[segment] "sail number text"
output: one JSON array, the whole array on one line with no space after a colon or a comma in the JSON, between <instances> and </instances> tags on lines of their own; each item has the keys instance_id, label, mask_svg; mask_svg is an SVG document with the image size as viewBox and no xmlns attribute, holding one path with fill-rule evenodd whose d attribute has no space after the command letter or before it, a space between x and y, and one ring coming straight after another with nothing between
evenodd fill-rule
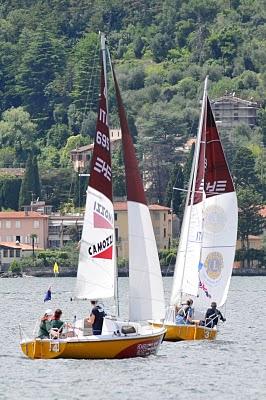
<instances>
[{"instance_id":1,"label":"sail number text","mask_svg":"<svg viewBox=\"0 0 266 400\"><path fill-rule=\"evenodd\" d=\"M103 133L99 131L97 131L96 136L96 143L98 144L108 151L109 151L110 147L110 141L108 137Z\"/></svg>"}]
</instances>

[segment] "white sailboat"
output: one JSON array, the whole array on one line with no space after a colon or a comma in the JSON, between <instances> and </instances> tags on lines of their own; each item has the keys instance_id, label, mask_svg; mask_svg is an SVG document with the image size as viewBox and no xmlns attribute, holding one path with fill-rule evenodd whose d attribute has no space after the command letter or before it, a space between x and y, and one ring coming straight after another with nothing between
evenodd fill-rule
<instances>
[{"instance_id":1,"label":"white sailboat","mask_svg":"<svg viewBox=\"0 0 266 400\"><path fill-rule=\"evenodd\" d=\"M113 70L122 134L122 139L125 162L129 221L129 271L130 303L129 320L125 321L109 317L104 318L102 334L85 336L82 330L73 330L79 332L75 336L57 339L44 339L22 340L21 347L24 354L31 358L124 358L140 356L144 357L156 353L166 331L164 327L154 327L140 322L151 318L162 318L165 312L162 279L154 235L148 208L145 199L142 181L139 172L133 144L128 127L125 113L115 75ZM79 299L101 299L115 297L116 285L115 240L114 229L114 213L112 197L112 179L111 156L108 115L106 67L106 49L104 36L101 38L101 89L98 116L87 196L83 230L80 245L80 250L75 297ZM74 328L80 326L78 321Z\"/></svg>"},{"instance_id":2,"label":"white sailboat","mask_svg":"<svg viewBox=\"0 0 266 400\"><path fill-rule=\"evenodd\" d=\"M175 269L169 308L164 321L164 325L167 329L165 340L215 339L217 329L198 325L175 325L175 307L189 298L193 300L197 318L204 318L205 312L212 302L216 302L219 307L226 302L232 272L237 234L237 219L238 211L236 194L231 176L227 164L207 93L207 77L205 83L201 114L185 209ZM160 327L163 324L155 324Z\"/></svg>"}]
</instances>

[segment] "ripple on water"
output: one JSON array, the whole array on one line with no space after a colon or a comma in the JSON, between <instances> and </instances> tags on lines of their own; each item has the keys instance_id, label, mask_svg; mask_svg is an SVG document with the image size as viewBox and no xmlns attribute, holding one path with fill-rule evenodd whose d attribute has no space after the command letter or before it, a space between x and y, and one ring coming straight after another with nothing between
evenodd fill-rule
<instances>
[{"instance_id":1,"label":"ripple on water","mask_svg":"<svg viewBox=\"0 0 266 400\"><path fill-rule=\"evenodd\" d=\"M47 305L43 305L43 296L50 284L53 288L53 298L48 308L62 307L64 319L73 321L73 315L82 316L89 314L89 305L85 302L68 302L74 283L74 278L47 279L40 278L17 280L0 280L0 291L2 303L1 318L6 328L6 334L0 337L1 376L0 385L0 399L14 400L20 398L27 400L34 400L41 397L48 400L93 398L123 400L135 399L148 400L202 400L208 398L237 400L248 399L264 400L266 387L264 382L265 370L264 353L266 349L263 334L266 329L266 318L262 317L258 328L257 317L253 312L247 317L247 312L252 304L264 301L266 278L253 278L233 277L229 294L226 313L227 323L221 326L217 341L163 343L157 356L152 356L146 359L108 360L30 360L22 355L19 345L18 323L22 322L28 332L32 331L37 318L42 315ZM121 315L127 315L127 278L121 278L120 298L126 299L121 305ZM169 296L172 278L165 278L166 292ZM106 308L111 310L111 302L105 301ZM244 324L248 318L248 325Z\"/></svg>"}]
</instances>

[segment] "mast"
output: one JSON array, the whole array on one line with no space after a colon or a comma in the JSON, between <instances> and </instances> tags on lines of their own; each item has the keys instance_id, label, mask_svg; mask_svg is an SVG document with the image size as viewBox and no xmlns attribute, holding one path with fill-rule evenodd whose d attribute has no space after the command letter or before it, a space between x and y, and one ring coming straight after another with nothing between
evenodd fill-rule
<instances>
[{"instance_id":1,"label":"mast","mask_svg":"<svg viewBox=\"0 0 266 400\"><path fill-rule=\"evenodd\" d=\"M119 296L118 273L116 255L116 239L114 234L114 248L115 254L114 252L115 264L115 282L114 280L115 289L114 294L115 292L114 299L116 311L117 316L120 316L119 297ZM108 100L108 98L107 84L106 59L106 54L108 57L109 63L111 70L112 74L113 74L113 70L112 65L109 49L106 45L106 39L104 34L102 32L101 37L101 44L103 52L103 56L104 62L103 61L106 86L106 96ZM108 126L109 126L109 114L108 101L107 102Z\"/></svg>"},{"instance_id":2,"label":"mast","mask_svg":"<svg viewBox=\"0 0 266 400\"><path fill-rule=\"evenodd\" d=\"M191 222L192 205L194 201L195 195L196 180L197 176L200 150L202 131L206 109L207 87L208 77L205 77L204 88L202 102L200 119L198 127L195 150L192 165L186 199L184 216L180 236L181 240L186 234L183 264L179 286L180 293L179 294L179 298L175 299L175 302L180 303L182 302L183 292L184 277L185 273L185 268L187 260L188 245L189 237L189 226ZM174 294L172 290L171 301L172 303ZM176 268L175 270L175 274L176 276ZM175 282L175 276L174 280Z\"/></svg>"},{"instance_id":3,"label":"mast","mask_svg":"<svg viewBox=\"0 0 266 400\"><path fill-rule=\"evenodd\" d=\"M100 57L101 61L100 84L100 92L98 104L98 116L96 124L96 128L89 180L87 191L83 230L80 242L79 261L78 266L76 286L76 298L85 299L98 299L111 297L115 298L115 270L114 217L113 200L112 179L111 156L110 139L108 118L106 76L106 56L105 39L102 34Z\"/></svg>"},{"instance_id":4,"label":"mast","mask_svg":"<svg viewBox=\"0 0 266 400\"><path fill-rule=\"evenodd\" d=\"M206 108L207 84L208 80L208 76L206 76L204 84L204 89L202 101L201 113L200 118L197 135L197 139L196 143L197 145L195 149L195 157L193 157L193 164L190 177L189 185L189 189L186 200L186 210L189 203L193 204L194 199L195 195L196 179L198 169L198 165L199 157L202 132L204 117L204 115ZM185 256L184 261L182 277L181 281L181 285L180 302L182 301L183 292L182 292L184 277L185 267L187 254L188 240L188 236L187 234L186 243ZM189 209L189 224L191 220L191 206Z\"/></svg>"}]
</instances>

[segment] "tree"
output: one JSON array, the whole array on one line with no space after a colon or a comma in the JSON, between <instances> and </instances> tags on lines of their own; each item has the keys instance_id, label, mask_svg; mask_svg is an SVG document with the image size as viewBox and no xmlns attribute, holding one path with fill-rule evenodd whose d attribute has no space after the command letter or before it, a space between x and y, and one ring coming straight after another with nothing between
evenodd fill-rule
<instances>
[{"instance_id":1,"label":"tree","mask_svg":"<svg viewBox=\"0 0 266 400\"><path fill-rule=\"evenodd\" d=\"M19 195L21 184L21 178L16 178L12 176L1 176L0 179L0 209L7 209L18 210Z\"/></svg>"},{"instance_id":2,"label":"tree","mask_svg":"<svg viewBox=\"0 0 266 400\"><path fill-rule=\"evenodd\" d=\"M30 236L32 244L32 253L34 259L35 257L35 243L37 238L37 234L32 233L31 235L30 233Z\"/></svg>"},{"instance_id":3,"label":"tree","mask_svg":"<svg viewBox=\"0 0 266 400\"><path fill-rule=\"evenodd\" d=\"M30 119L30 114L21 107L16 108L12 108L7 110L3 113L3 118L0 122L0 147L5 148L8 146L14 148L16 153L16 160L12 161L14 166L15 161L19 164L26 161L28 154L29 150L35 148L34 142L37 125Z\"/></svg>"},{"instance_id":4,"label":"tree","mask_svg":"<svg viewBox=\"0 0 266 400\"><path fill-rule=\"evenodd\" d=\"M20 94L23 102L28 110L31 110L31 114L38 123L39 128L46 129L51 126L53 115L51 105L46 90L48 86L55 78L57 73L63 71L64 66L63 47L62 42L58 41L41 23L36 31L31 33L30 41L22 57L22 59L16 79L17 81L17 90Z\"/></svg>"},{"instance_id":5,"label":"tree","mask_svg":"<svg viewBox=\"0 0 266 400\"><path fill-rule=\"evenodd\" d=\"M189 183L192 166L194 154L195 148L195 141L192 145L188 155L188 157L185 164L183 169L184 181L184 187L187 188Z\"/></svg>"},{"instance_id":6,"label":"tree","mask_svg":"<svg viewBox=\"0 0 266 400\"><path fill-rule=\"evenodd\" d=\"M32 166L33 168L33 180L32 184L33 188L33 192L35 196L36 199L40 197L41 195L41 190L39 174L37 158L37 156L33 156Z\"/></svg>"},{"instance_id":7,"label":"tree","mask_svg":"<svg viewBox=\"0 0 266 400\"><path fill-rule=\"evenodd\" d=\"M251 187L239 187L237 191L238 202L239 210L238 233L239 238L241 241L241 245L242 249L249 251L250 246L249 243L249 235L260 235L263 231L264 226L265 228L265 219L261 216L260 211L262 208L262 196ZM249 259L248 264L249 266Z\"/></svg>"},{"instance_id":8,"label":"tree","mask_svg":"<svg viewBox=\"0 0 266 400\"><path fill-rule=\"evenodd\" d=\"M35 193L35 180L36 178L34 169L32 153L29 153L29 155L26 164L25 173L22 182L19 195L19 208L21 209L22 206L31 204L31 202Z\"/></svg>"},{"instance_id":9,"label":"tree","mask_svg":"<svg viewBox=\"0 0 266 400\"><path fill-rule=\"evenodd\" d=\"M84 115L90 110L97 111L98 95L99 63L98 61L99 41L98 35L94 33L88 33L76 44L71 61L73 72L73 87L71 92L71 96L75 105L77 111Z\"/></svg>"},{"instance_id":10,"label":"tree","mask_svg":"<svg viewBox=\"0 0 266 400\"><path fill-rule=\"evenodd\" d=\"M182 191L176 189L183 189L184 187L184 178L183 171L181 166L178 162L173 168L170 177L166 191L166 200L168 207L172 207L173 211L176 215L181 216L183 212L183 209L181 208L183 200Z\"/></svg>"},{"instance_id":11,"label":"tree","mask_svg":"<svg viewBox=\"0 0 266 400\"><path fill-rule=\"evenodd\" d=\"M112 160L112 164L113 186L113 192L114 196L121 197L125 196L126 192L125 179L125 170L124 166L122 150L121 146L119 146L113 153Z\"/></svg>"},{"instance_id":12,"label":"tree","mask_svg":"<svg viewBox=\"0 0 266 400\"><path fill-rule=\"evenodd\" d=\"M255 168L255 159L250 149L244 147L240 147L237 152L233 164L233 173L235 178L235 182L237 187L242 186L240 187L250 186L257 187L258 183L258 179L256 175Z\"/></svg>"},{"instance_id":13,"label":"tree","mask_svg":"<svg viewBox=\"0 0 266 400\"><path fill-rule=\"evenodd\" d=\"M78 171L75 175L74 187L73 200L74 206L79 208L85 205L86 199L86 191L88 184L88 177L82 177L78 174L80 173Z\"/></svg>"}]
</instances>

